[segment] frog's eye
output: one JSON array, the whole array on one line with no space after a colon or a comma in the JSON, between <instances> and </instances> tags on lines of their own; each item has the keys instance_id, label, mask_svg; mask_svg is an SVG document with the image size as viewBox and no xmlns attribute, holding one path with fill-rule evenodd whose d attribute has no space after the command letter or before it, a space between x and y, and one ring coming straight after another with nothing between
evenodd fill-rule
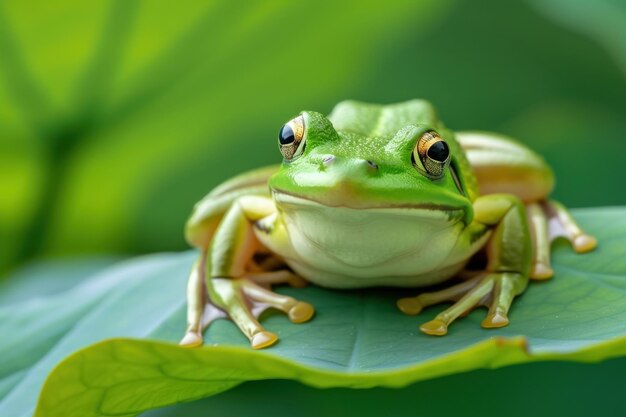
<instances>
[{"instance_id":1,"label":"frog's eye","mask_svg":"<svg viewBox=\"0 0 626 417\"><path fill-rule=\"evenodd\" d=\"M287 123L282 127L278 135L279 143L279 148L283 156L287 160L292 160L299 156L303 151L305 146L304 133L305 133L304 120L303 116L298 116Z\"/></svg>"},{"instance_id":2,"label":"frog's eye","mask_svg":"<svg viewBox=\"0 0 626 417\"><path fill-rule=\"evenodd\" d=\"M450 152L447 143L434 131L426 131L420 138L416 144L413 151L412 158L414 166L421 172L433 179L437 179L442 177L446 167L450 160Z\"/></svg>"}]
</instances>

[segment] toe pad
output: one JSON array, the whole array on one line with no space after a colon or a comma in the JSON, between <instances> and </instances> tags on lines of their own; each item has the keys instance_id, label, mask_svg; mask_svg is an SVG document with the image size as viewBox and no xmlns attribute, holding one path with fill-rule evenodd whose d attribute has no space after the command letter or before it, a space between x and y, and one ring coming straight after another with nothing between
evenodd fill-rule
<instances>
[{"instance_id":1,"label":"toe pad","mask_svg":"<svg viewBox=\"0 0 626 417\"><path fill-rule=\"evenodd\" d=\"M271 332L266 331L262 331L257 333L253 336L251 340L251 344L254 349L261 349L273 345L278 339L277 335Z\"/></svg>"},{"instance_id":2,"label":"toe pad","mask_svg":"<svg viewBox=\"0 0 626 417\"><path fill-rule=\"evenodd\" d=\"M437 336L444 336L447 332L447 325L441 320L435 319L423 324L420 328L421 331L427 334Z\"/></svg>"},{"instance_id":3,"label":"toe pad","mask_svg":"<svg viewBox=\"0 0 626 417\"><path fill-rule=\"evenodd\" d=\"M509 319L505 315L496 313L494 314L490 314L485 318L481 324L483 328L498 328L506 326L509 324Z\"/></svg>"},{"instance_id":4,"label":"toe pad","mask_svg":"<svg viewBox=\"0 0 626 417\"><path fill-rule=\"evenodd\" d=\"M531 278L535 280L545 280L553 277L554 271L550 266L540 263L536 263L533 267L531 274Z\"/></svg>"},{"instance_id":5,"label":"toe pad","mask_svg":"<svg viewBox=\"0 0 626 417\"><path fill-rule=\"evenodd\" d=\"M404 313L408 315L416 315L420 313L423 307L419 301L414 297L408 298L402 298L397 301L397 307Z\"/></svg>"},{"instance_id":6,"label":"toe pad","mask_svg":"<svg viewBox=\"0 0 626 417\"><path fill-rule=\"evenodd\" d=\"M302 323L307 321L311 319L314 313L314 309L312 305L304 302L298 302L289 310L288 315L290 320L294 323Z\"/></svg>"},{"instance_id":7,"label":"toe pad","mask_svg":"<svg viewBox=\"0 0 626 417\"><path fill-rule=\"evenodd\" d=\"M183 338L178 344L184 347L189 347L189 348L201 346L203 343L203 339L201 335L197 333L193 332L187 332Z\"/></svg>"},{"instance_id":8,"label":"toe pad","mask_svg":"<svg viewBox=\"0 0 626 417\"><path fill-rule=\"evenodd\" d=\"M597 240L593 237L589 235L584 234L578 236L574 239L573 244L574 248L577 253L584 253L593 250L597 244Z\"/></svg>"}]
</instances>

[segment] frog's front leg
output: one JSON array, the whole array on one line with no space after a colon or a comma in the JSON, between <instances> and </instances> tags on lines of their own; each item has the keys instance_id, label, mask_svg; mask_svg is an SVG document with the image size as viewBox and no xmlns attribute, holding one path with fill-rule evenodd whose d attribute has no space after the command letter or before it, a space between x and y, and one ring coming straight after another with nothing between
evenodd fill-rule
<instances>
[{"instance_id":1,"label":"frog's front leg","mask_svg":"<svg viewBox=\"0 0 626 417\"><path fill-rule=\"evenodd\" d=\"M292 322L299 323L309 320L315 311L308 303L301 302L293 298L275 293L267 288L271 283L288 282L299 286L302 282L288 271L264 271L257 268L251 268L253 256L263 249L253 230L254 224L272 217L276 211L273 201L267 197L255 196L246 196L236 199L218 225L211 242L192 271L188 285L188 326L186 335L181 341L181 345L196 346L202 344L202 330L212 320L220 316L227 316L234 322L251 342L252 348L261 348L269 346L277 341L277 335L264 329L258 321L255 313L267 307L273 307L286 313Z\"/></svg>"},{"instance_id":2,"label":"frog's front leg","mask_svg":"<svg viewBox=\"0 0 626 417\"><path fill-rule=\"evenodd\" d=\"M554 184L554 177L552 171L541 156L522 144L500 135L486 132L458 132L456 136L466 153L476 177L481 194L503 193L517 195L526 205L533 246L533 259L530 274L530 279L543 280L553 277L553 272L550 261L550 247L552 240L561 236L567 238L576 252L583 253L592 250L596 245L596 239L586 233L579 227L566 208L548 198Z\"/></svg>"},{"instance_id":3,"label":"frog's front leg","mask_svg":"<svg viewBox=\"0 0 626 417\"><path fill-rule=\"evenodd\" d=\"M484 305L490 309L481 326L487 328L502 327L508 324L508 312L514 297L522 293L527 286L531 264L531 239L524 206L521 200L515 196L504 194L496 194L480 197L474 202L475 218L473 226L468 228L466 233L475 233L475 228L487 227L493 230L486 247L487 260L486 269L474 277L444 290L421 294L415 297L399 299L398 304L399 309L408 315L417 315L424 307L447 301L456 301L452 306L436 316L435 319L422 325L420 329L425 333L432 335L445 335L450 324L457 318L468 313L477 306Z\"/></svg>"}]
</instances>

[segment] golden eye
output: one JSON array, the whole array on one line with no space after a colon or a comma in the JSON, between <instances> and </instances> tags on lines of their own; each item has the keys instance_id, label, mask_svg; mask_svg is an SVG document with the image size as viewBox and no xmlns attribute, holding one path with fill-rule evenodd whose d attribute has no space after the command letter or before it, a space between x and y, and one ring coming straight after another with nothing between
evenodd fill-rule
<instances>
[{"instance_id":1,"label":"golden eye","mask_svg":"<svg viewBox=\"0 0 626 417\"><path fill-rule=\"evenodd\" d=\"M443 176L445 168L449 162L450 158L450 152L447 143L434 131L428 131L421 136L414 148L412 158L416 169L433 179L437 179Z\"/></svg>"},{"instance_id":2,"label":"golden eye","mask_svg":"<svg viewBox=\"0 0 626 417\"><path fill-rule=\"evenodd\" d=\"M304 149L305 144L304 135L305 130L304 123L304 119L302 116L298 116L287 123L280 129L278 137L279 141L279 148L283 156L287 160L292 160L301 154Z\"/></svg>"}]
</instances>

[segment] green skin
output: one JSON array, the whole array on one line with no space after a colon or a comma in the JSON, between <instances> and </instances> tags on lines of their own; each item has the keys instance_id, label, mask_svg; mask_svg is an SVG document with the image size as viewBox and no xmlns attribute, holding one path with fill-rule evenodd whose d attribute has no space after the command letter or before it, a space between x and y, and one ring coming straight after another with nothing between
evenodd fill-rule
<instances>
[{"instance_id":1,"label":"green skin","mask_svg":"<svg viewBox=\"0 0 626 417\"><path fill-rule=\"evenodd\" d=\"M547 199L554 182L551 171L540 156L510 139L487 133L455 133L447 129L438 119L431 104L421 99L387 106L346 101L338 104L328 118L316 112L304 112L288 125L302 127L299 143L279 145L284 157L283 164L243 174L219 186L197 204L186 226L187 241L201 249L201 257L191 273L188 289L188 327L182 346L202 345L202 331L214 318L227 316L237 324L256 349L276 343L276 335L264 329L256 317L267 306L284 311L294 323L307 322L313 315L313 306L271 291L271 285L285 282L297 287L308 282L331 288L355 288L377 286L423 287L459 277L449 288L398 300L399 310L415 316L426 306L453 300L454 304L420 328L430 335L444 335L452 321L482 304L490 309L482 327L501 327L508 324L508 312L514 297L524 292L529 279L550 279L550 241L559 235L568 238L577 252L592 250L596 241L580 229L563 206ZM433 133L448 146L450 156L444 161L435 160L422 150ZM479 252L486 262L471 262L472 270L465 268Z\"/></svg>"}]
</instances>

